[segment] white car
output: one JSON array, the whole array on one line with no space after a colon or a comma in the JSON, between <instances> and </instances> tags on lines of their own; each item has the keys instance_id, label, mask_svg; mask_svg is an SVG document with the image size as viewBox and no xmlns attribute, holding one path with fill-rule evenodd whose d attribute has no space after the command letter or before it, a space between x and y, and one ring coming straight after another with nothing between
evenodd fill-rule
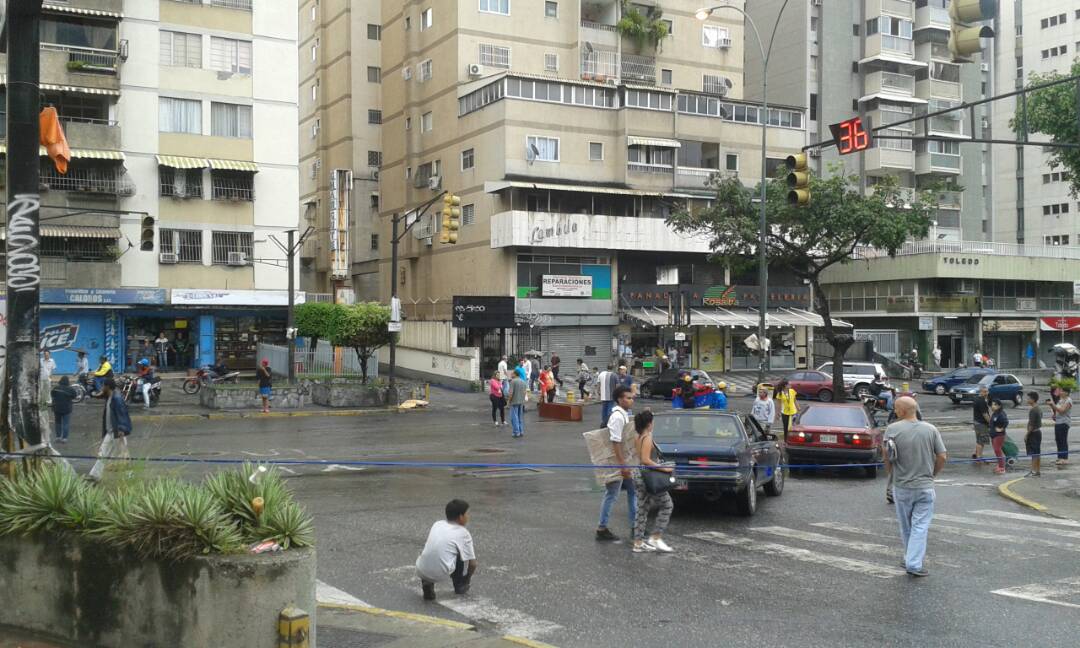
<instances>
[{"instance_id":1,"label":"white car","mask_svg":"<svg viewBox=\"0 0 1080 648\"><path fill-rule=\"evenodd\" d=\"M880 363L851 361L843 364L843 379L845 388L858 398L870 391L870 387L877 375L885 375L885 370ZM833 371L833 362L825 362L816 369L831 376Z\"/></svg>"}]
</instances>

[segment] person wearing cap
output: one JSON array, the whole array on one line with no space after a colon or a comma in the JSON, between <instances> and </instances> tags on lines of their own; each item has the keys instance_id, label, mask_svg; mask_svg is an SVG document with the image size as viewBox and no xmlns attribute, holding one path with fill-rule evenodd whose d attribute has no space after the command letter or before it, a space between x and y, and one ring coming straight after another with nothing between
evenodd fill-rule
<instances>
[{"instance_id":1,"label":"person wearing cap","mask_svg":"<svg viewBox=\"0 0 1080 648\"><path fill-rule=\"evenodd\" d=\"M143 396L144 405L144 409L151 409L151 404L150 392L152 387L157 381L152 364L148 358L143 358L138 361L138 372L137 383Z\"/></svg>"},{"instance_id":2,"label":"person wearing cap","mask_svg":"<svg viewBox=\"0 0 1080 648\"><path fill-rule=\"evenodd\" d=\"M726 393L727 384L723 380L717 383L715 394L713 394L713 402L712 409L727 410L728 404L728 399Z\"/></svg>"},{"instance_id":3,"label":"person wearing cap","mask_svg":"<svg viewBox=\"0 0 1080 648\"><path fill-rule=\"evenodd\" d=\"M132 433L132 424L124 398L116 389L116 382L110 377L103 380L101 395L105 402L102 420L102 440L97 459L88 476L91 481L96 482L100 481L106 466L105 460L117 457L128 457L127 438Z\"/></svg>"},{"instance_id":4,"label":"person wearing cap","mask_svg":"<svg viewBox=\"0 0 1080 648\"><path fill-rule=\"evenodd\" d=\"M261 362L256 372L259 386L259 393L263 404L262 413L269 413L269 402L272 390L272 373L269 367L269 360L264 358Z\"/></svg>"}]
</instances>

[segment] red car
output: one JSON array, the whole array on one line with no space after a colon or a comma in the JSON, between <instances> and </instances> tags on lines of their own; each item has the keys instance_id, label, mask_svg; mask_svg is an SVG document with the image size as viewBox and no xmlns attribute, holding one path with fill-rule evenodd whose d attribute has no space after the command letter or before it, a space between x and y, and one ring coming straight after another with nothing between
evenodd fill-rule
<instances>
[{"instance_id":1,"label":"red car","mask_svg":"<svg viewBox=\"0 0 1080 648\"><path fill-rule=\"evenodd\" d=\"M808 403L797 414L786 437L786 447L789 460L792 464L876 464L882 462L882 448L883 434L869 417L862 403L838 403L834 404ZM877 473L877 465L863 466L867 476L873 478Z\"/></svg>"},{"instance_id":2,"label":"red car","mask_svg":"<svg viewBox=\"0 0 1080 648\"><path fill-rule=\"evenodd\" d=\"M793 372L786 377L791 387L796 390L798 396L818 400L822 402L831 402L834 396L833 391L832 376L819 371L809 370Z\"/></svg>"}]
</instances>

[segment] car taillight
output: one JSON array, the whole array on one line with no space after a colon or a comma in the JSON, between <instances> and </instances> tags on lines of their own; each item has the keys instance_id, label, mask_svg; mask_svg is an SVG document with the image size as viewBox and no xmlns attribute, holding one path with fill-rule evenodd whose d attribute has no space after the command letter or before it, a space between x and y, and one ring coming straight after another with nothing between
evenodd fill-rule
<instances>
[{"instance_id":1,"label":"car taillight","mask_svg":"<svg viewBox=\"0 0 1080 648\"><path fill-rule=\"evenodd\" d=\"M805 432L799 431L793 431L789 433L787 438L789 442L799 443L803 443L811 441L811 436Z\"/></svg>"}]
</instances>

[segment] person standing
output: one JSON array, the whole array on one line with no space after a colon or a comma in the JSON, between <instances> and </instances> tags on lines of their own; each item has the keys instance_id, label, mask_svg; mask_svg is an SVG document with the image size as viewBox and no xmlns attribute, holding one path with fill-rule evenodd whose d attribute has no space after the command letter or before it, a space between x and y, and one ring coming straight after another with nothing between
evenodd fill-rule
<instances>
[{"instance_id":1,"label":"person standing","mask_svg":"<svg viewBox=\"0 0 1080 648\"><path fill-rule=\"evenodd\" d=\"M503 392L507 391L509 384L509 379L510 379L508 367L507 356L503 354L497 366L497 371L498 377L503 383Z\"/></svg>"},{"instance_id":2,"label":"person standing","mask_svg":"<svg viewBox=\"0 0 1080 648\"><path fill-rule=\"evenodd\" d=\"M489 391L489 399L491 403L491 415L493 423L496 427L506 425L506 416L505 414L506 402L503 389L503 382L500 378L498 370L493 373L488 385ZM495 418L498 412L499 419Z\"/></svg>"},{"instance_id":3,"label":"person standing","mask_svg":"<svg viewBox=\"0 0 1080 648\"><path fill-rule=\"evenodd\" d=\"M560 368L561 360L557 353L552 353L551 360L551 368L553 377L557 387L561 387L562 383L560 377Z\"/></svg>"},{"instance_id":4,"label":"person standing","mask_svg":"<svg viewBox=\"0 0 1080 648\"><path fill-rule=\"evenodd\" d=\"M269 413L270 407L269 403L272 392L272 372L269 365L269 360L264 358L255 372L258 382L259 392L262 403L262 413Z\"/></svg>"},{"instance_id":5,"label":"person standing","mask_svg":"<svg viewBox=\"0 0 1080 648\"><path fill-rule=\"evenodd\" d=\"M633 377L629 373L626 365L620 365L617 370L617 386L624 386L631 389L632 393L636 393L634 381Z\"/></svg>"},{"instance_id":6,"label":"person standing","mask_svg":"<svg viewBox=\"0 0 1080 648\"><path fill-rule=\"evenodd\" d=\"M99 449L98 458L87 477L92 481L99 482L106 467L106 460L117 457L128 457L127 437L132 433L132 426L126 403L116 388L116 384L112 377L104 380L102 388L102 396L105 401L102 420L102 441Z\"/></svg>"},{"instance_id":7,"label":"person standing","mask_svg":"<svg viewBox=\"0 0 1080 648\"><path fill-rule=\"evenodd\" d=\"M946 459L946 450L940 434L935 426L917 419L915 401L909 397L900 397L895 404L898 420L887 427L885 434L884 466L893 477L895 508L905 553L904 564L906 572L913 577L925 577L929 573L924 564L928 532L933 515L935 498L934 479L943 469Z\"/></svg>"},{"instance_id":8,"label":"person standing","mask_svg":"<svg viewBox=\"0 0 1080 648\"><path fill-rule=\"evenodd\" d=\"M979 461L982 457L984 446L991 443L989 426L991 417L990 407L988 398L989 390L987 386L981 385L976 396L973 401L973 427L976 439L976 443L972 458L976 461L976 465L982 465Z\"/></svg>"},{"instance_id":9,"label":"person standing","mask_svg":"<svg viewBox=\"0 0 1080 648\"><path fill-rule=\"evenodd\" d=\"M1072 403L1069 390L1062 387L1057 387L1057 399L1047 401L1053 413L1056 446L1058 457L1055 463L1058 467L1067 466L1069 457L1068 435L1071 424L1071 413Z\"/></svg>"},{"instance_id":10,"label":"person standing","mask_svg":"<svg viewBox=\"0 0 1080 648\"><path fill-rule=\"evenodd\" d=\"M524 369L515 373L510 383L508 399L510 406L510 413L512 432L512 437L515 438L523 437L525 432L523 419L525 407L527 388L527 384L524 379Z\"/></svg>"},{"instance_id":11,"label":"person standing","mask_svg":"<svg viewBox=\"0 0 1080 648\"><path fill-rule=\"evenodd\" d=\"M932 351L932 356L934 360L935 364L939 369L942 368L941 364L942 356L942 352L940 348L935 343L935 345Z\"/></svg>"},{"instance_id":12,"label":"person standing","mask_svg":"<svg viewBox=\"0 0 1080 648\"><path fill-rule=\"evenodd\" d=\"M776 388L775 399L779 402L781 418L785 438L790 426L791 419L798 412L798 408L796 400L797 396L795 389L791 388L787 380L783 378Z\"/></svg>"},{"instance_id":13,"label":"person standing","mask_svg":"<svg viewBox=\"0 0 1080 648\"><path fill-rule=\"evenodd\" d=\"M88 357L84 350L79 350L77 353L77 357L75 373L76 379L77 381L85 374L90 373Z\"/></svg>"},{"instance_id":14,"label":"person standing","mask_svg":"<svg viewBox=\"0 0 1080 648\"><path fill-rule=\"evenodd\" d=\"M552 374L550 365L546 365L539 375L540 397L540 403L545 401L549 403L554 402L556 395L556 385Z\"/></svg>"},{"instance_id":15,"label":"person standing","mask_svg":"<svg viewBox=\"0 0 1080 648\"><path fill-rule=\"evenodd\" d=\"M619 538L609 530L608 525L611 512L621 489L627 492L630 530L634 530L637 512L637 503L636 490L631 470L626 467L636 463L634 442L631 433L635 429L630 426L631 418L631 409L634 399L632 394L626 387L617 387L614 395L616 404L606 425L609 440L613 449L615 465L620 466L612 475L611 480L605 483L605 491L596 536L597 541L615 541Z\"/></svg>"},{"instance_id":16,"label":"person standing","mask_svg":"<svg viewBox=\"0 0 1080 648\"><path fill-rule=\"evenodd\" d=\"M589 382L590 372L589 368L580 357L576 360L577 368L577 379L578 387L582 401L587 400L586 384Z\"/></svg>"},{"instance_id":17,"label":"person standing","mask_svg":"<svg viewBox=\"0 0 1080 648\"><path fill-rule=\"evenodd\" d=\"M997 466L995 469L995 474L1004 474L1006 470L1006 465L1003 447L1009 422L1007 415L1002 406L1001 400L993 399L991 403L991 416L989 424L989 432L992 448L994 453L997 458Z\"/></svg>"},{"instance_id":18,"label":"person standing","mask_svg":"<svg viewBox=\"0 0 1080 648\"><path fill-rule=\"evenodd\" d=\"M613 394L615 381L612 371L612 366L608 365L605 370L600 372L597 378L597 382L602 408L602 414L601 427L605 427L614 405L614 398Z\"/></svg>"},{"instance_id":19,"label":"person standing","mask_svg":"<svg viewBox=\"0 0 1080 648\"><path fill-rule=\"evenodd\" d=\"M435 584L449 577L457 595L465 595L470 588L472 578L478 567L472 537L466 527L469 520L469 504L463 500L453 499L445 507L445 520L436 521L430 529L425 545L415 564L417 574L421 581L423 597L427 602L436 600Z\"/></svg>"},{"instance_id":20,"label":"person standing","mask_svg":"<svg viewBox=\"0 0 1080 648\"><path fill-rule=\"evenodd\" d=\"M158 336L154 342L154 348L156 352L159 369L165 370L168 366L168 354L171 344L164 331L160 331Z\"/></svg>"},{"instance_id":21,"label":"person standing","mask_svg":"<svg viewBox=\"0 0 1080 648\"><path fill-rule=\"evenodd\" d=\"M774 401L769 398L767 387L759 386L758 395L753 404L751 410L751 414L761 425L764 430L768 432L771 426L775 423L776 409Z\"/></svg>"},{"instance_id":22,"label":"person standing","mask_svg":"<svg viewBox=\"0 0 1080 648\"><path fill-rule=\"evenodd\" d=\"M538 391L539 387L539 376L541 368L538 358L536 356L532 356L528 361L530 365L530 389L533 391ZM540 400L543 400L542 394Z\"/></svg>"},{"instance_id":23,"label":"person standing","mask_svg":"<svg viewBox=\"0 0 1080 648\"><path fill-rule=\"evenodd\" d=\"M188 354L190 347L190 343L188 339L187 334L182 331L177 331L173 345L175 353L174 360L174 365L181 369L185 369L189 367L191 363Z\"/></svg>"},{"instance_id":24,"label":"person standing","mask_svg":"<svg viewBox=\"0 0 1080 648\"><path fill-rule=\"evenodd\" d=\"M634 480L637 504L633 535L633 553L658 551L670 554L673 550L661 537L669 524L674 505L668 491L657 494L648 493L641 470L635 470ZM641 466L648 470L655 470L670 474L674 469L658 462L660 455L652 439L653 413L647 409L634 416L634 425L637 436L635 442L635 450ZM653 509L657 511L652 531L646 541L646 531L650 513Z\"/></svg>"},{"instance_id":25,"label":"person standing","mask_svg":"<svg viewBox=\"0 0 1080 648\"><path fill-rule=\"evenodd\" d=\"M73 402L76 395L75 390L70 385L68 376L61 376L59 384L51 389L51 396L52 408L54 416L55 434L56 441L60 443L67 443L69 438L70 420L73 409Z\"/></svg>"},{"instance_id":26,"label":"person standing","mask_svg":"<svg viewBox=\"0 0 1080 648\"><path fill-rule=\"evenodd\" d=\"M51 380L51 375L55 372L56 366L56 362L52 357L50 351L46 350L42 354L40 362L40 382L43 384L48 384Z\"/></svg>"},{"instance_id":27,"label":"person standing","mask_svg":"<svg viewBox=\"0 0 1080 648\"><path fill-rule=\"evenodd\" d=\"M1025 477L1041 477L1041 469L1042 413L1038 401L1038 392L1031 391L1026 394L1026 399L1029 411L1026 433L1024 438L1025 450L1030 457L1031 467Z\"/></svg>"},{"instance_id":28,"label":"person standing","mask_svg":"<svg viewBox=\"0 0 1080 648\"><path fill-rule=\"evenodd\" d=\"M983 366L983 354L980 350L976 350L972 356L972 368L978 368Z\"/></svg>"}]
</instances>

